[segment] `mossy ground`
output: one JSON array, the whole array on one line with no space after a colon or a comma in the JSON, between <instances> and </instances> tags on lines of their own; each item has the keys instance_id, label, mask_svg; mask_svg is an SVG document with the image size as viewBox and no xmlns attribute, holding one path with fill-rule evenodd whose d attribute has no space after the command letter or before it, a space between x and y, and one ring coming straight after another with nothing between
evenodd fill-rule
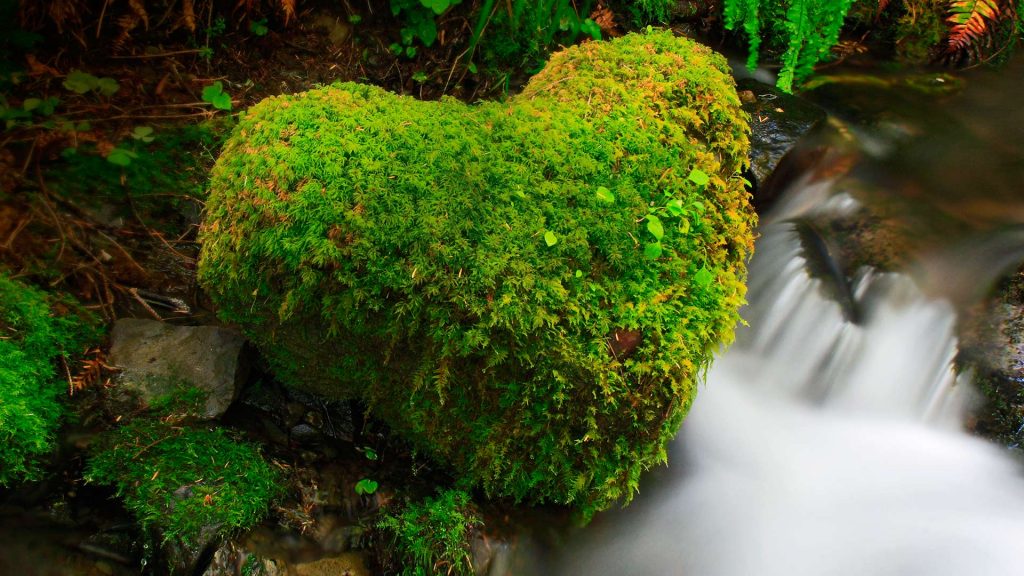
<instances>
[{"instance_id":1,"label":"mossy ground","mask_svg":"<svg viewBox=\"0 0 1024 576\"><path fill-rule=\"evenodd\" d=\"M94 448L85 473L87 482L112 486L145 530L155 529L166 540L176 540L188 546L195 545L200 538L229 535L252 527L266 515L271 501L281 493L280 473L264 459L256 445L238 439L225 429L204 427L178 422L169 416L139 418L106 434Z\"/></svg>"},{"instance_id":2,"label":"mossy ground","mask_svg":"<svg viewBox=\"0 0 1024 576\"><path fill-rule=\"evenodd\" d=\"M632 497L641 471L665 459L664 445L675 433L695 395L697 380L720 343L730 342L744 293L745 261L752 247L753 216L739 172L746 160L747 126L724 59L704 47L664 31L589 44L561 52L513 101L469 106L450 100L432 103L397 97L374 87L347 84L264 101L244 115L213 172L199 276L227 320L241 324L286 382L332 396L362 398L401 435L489 494L573 504L588 513ZM651 214L670 203L680 208L655 235ZM653 259L644 247L660 237L664 251Z\"/></svg>"},{"instance_id":3,"label":"mossy ground","mask_svg":"<svg viewBox=\"0 0 1024 576\"><path fill-rule=\"evenodd\" d=\"M64 400L69 389L66 365L75 366L76 358L98 337L89 317L72 303L59 301L30 286L14 280L0 269L0 486L39 478L42 472L41 463L53 449L56 432L65 412Z\"/></svg>"},{"instance_id":4,"label":"mossy ground","mask_svg":"<svg viewBox=\"0 0 1024 576\"><path fill-rule=\"evenodd\" d=\"M397 506L383 513L375 528L383 541L381 562L386 573L404 576L426 576L432 574L446 574L452 576L471 576L475 575L469 543L471 532L482 528L482 520L467 493L456 490L443 490L435 496Z\"/></svg>"}]
</instances>

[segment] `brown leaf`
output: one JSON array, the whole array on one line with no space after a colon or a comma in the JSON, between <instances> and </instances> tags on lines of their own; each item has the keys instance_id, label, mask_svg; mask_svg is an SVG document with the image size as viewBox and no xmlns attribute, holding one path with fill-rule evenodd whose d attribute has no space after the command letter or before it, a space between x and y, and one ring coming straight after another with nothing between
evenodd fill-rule
<instances>
[{"instance_id":1,"label":"brown leaf","mask_svg":"<svg viewBox=\"0 0 1024 576\"><path fill-rule=\"evenodd\" d=\"M281 9L284 15L284 20L286 26L290 19L295 16L295 12L296 0L278 0Z\"/></svg>"},{"instance_id":2,"label":"brown leaf","mask_svg":"<svg viewBox=\"0 0 1024 576\"><path fill-rule=\"evenodd\" d=\"M195 32L196 28L196 17L194 9L194 0L183 0L182 13L182 17L185 25L191 32Z\"/></svg>"},{"instance_id":3,"label":"brown leaf","mask_svg":"<svg viewBox=\"0 0 1024 576\"><path fill-rule=\"evenodd\" d=\"M148 14L146 11L142 0L128 0L128 3L134 15L143 22L144 28L148 30Z\"/></svg>"},{"instance_id":4,"label":"brown leaf","mask_svg":"<svg viewBox=\"0 0 1024 576\"><path fill-rule=\"evenodd\" d=\"M38 61L35 55L29 53L26 57L26 63L28 67L28 76L60 76L59 72L55 69Z\"/></svg>"}]
</instances>

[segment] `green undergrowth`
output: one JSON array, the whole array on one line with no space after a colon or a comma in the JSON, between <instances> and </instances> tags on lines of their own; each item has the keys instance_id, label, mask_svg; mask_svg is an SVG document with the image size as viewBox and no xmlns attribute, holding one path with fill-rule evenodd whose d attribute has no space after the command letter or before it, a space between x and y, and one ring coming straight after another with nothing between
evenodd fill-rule
<instances>
[{"instance_id":1,"label":"green undergrowth","mask_svg":"<svg viewBox=\"0 0 1024 576\"><path fill-rule=\"evenodd\" d=\"M426 576L434 574L445 574L451 576L474 576L470 538L475 530L482 528L483 523L480 515L472 503L468 494L457 490L443 490L435 496L386 509L375 527L381 538L380 562L387 573L403 576Z\"/></svg>"},{"instance_id":2,"label":"green undergrowth","mask_svg":"<svg viewBox=\"0 0 1024 576\"><path fill-rule=\"evenodd\" d=\"M133 420L103 435L92 449L84 477L90 483L112 486L145 531L155 531L166 541L176 540L191 547L208 538L226 536L252 527L264 517L272 500L282 493L280 473L264 459L257 445L241 440L227 430L190 424L188 415L202 408L203 400L199 394L186 394L182 396L153 401L151 413Z\"/></svg>"},{"instance_id":3,"label":"green undergrowth","mask_svg":"<svg viewBox=\"0 0 1024 576\"><path fill-rule=\"evenodd\" d=\"M38 480L42 474L42 462L53 449L55 436L65 412L64 397L68 390L67 374L60 360L73 368L76 364L75 358L98 337L92 318L70 301L61 301L10 277L0 270L0 486L26 480Z\"/></svg>"},{"instance_id":4,"label":"green undergrowth","mask_svg":"<svg viewBox=\"0 0 1024 576\"><path fill-rule=\"evenodd\" d=\"M587 514L631 498L642 471L666 460L665 448L691 405L700 379L721 344L730 342L744 296L745 264L752 247L754 217L740 172L746 161L748 128L725 60L707 48L665 31L578 46L558 53L519 96L503 103L422 102L365 85L345 84L265 100L245 113L213 171L198 275L225 320L239 324L259 346L282 382L336 398L357 398L416 447L491 496L571 504Z\"/></svg>"},{"instance_id":5,"label":"green undergrowth","mask_svg":"<svg viewBox=\"0 0 1024 576\"><path fill-rule=\"evenodd\" d=\"M106 204L117 210L119 215L127 219L143 218L147 226L181 228L175 224L184 210L198 212L201 201L205 198L208 173L224 139L231 129L231 119L224 118L201 123L174 127L156 128L144 139L137 140L129 138L117 146L126 153L123 165L114 163L99 153L94 145L87 143L64 150L61 161L53 164L46 173L47 184L56 192L85 206L94 207Z\"/></svg>"}]
</instances>

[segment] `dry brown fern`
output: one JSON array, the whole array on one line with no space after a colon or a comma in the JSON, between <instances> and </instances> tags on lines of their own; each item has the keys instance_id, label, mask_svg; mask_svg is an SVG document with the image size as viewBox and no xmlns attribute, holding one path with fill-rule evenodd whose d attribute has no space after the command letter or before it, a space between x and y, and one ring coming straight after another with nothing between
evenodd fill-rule
<instances>
[{"instance_id":1,"label":"dry brown fern","mask_svg":"<svg viewBox=\"0 0 1024 576\"><path fill-rule=\"evenodd\" d=\"M951 26L948 42L948 49L952 52L957 52L969 50L987 42L991 33L1005 16L1013 11L1013 3L1000 0L950 0L948 22Z\"/></svg>"}]
</instances>

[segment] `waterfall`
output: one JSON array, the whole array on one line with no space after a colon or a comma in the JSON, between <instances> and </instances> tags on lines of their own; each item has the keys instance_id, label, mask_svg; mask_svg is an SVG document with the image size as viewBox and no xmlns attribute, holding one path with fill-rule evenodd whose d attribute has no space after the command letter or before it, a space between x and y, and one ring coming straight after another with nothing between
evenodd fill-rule
<instances>
[{"instance_id":1,"label":"waterfall","mask_svg":"<svg viewBox=\"0 0 1024 576\"><path fill-rule=\"evenodd\" d=\"M927 297L903 275L862 272L851 287L863 314L858 323L848 322L838 304L824 295L822 281L809 277L795 226L782 222L764 227L750 271L749 303L743 314L750 325L739 330L737 343L717 360L674 446L669 470L642 486L642 493L630 508L605 515L567 547L557 572L564 575L807 576L998 576L1024 573L1024 481L1020 465L997 447L960 431L959 424L970 395L953 373L955 311L946 302Z\"/></svg>"}]
</instances>

